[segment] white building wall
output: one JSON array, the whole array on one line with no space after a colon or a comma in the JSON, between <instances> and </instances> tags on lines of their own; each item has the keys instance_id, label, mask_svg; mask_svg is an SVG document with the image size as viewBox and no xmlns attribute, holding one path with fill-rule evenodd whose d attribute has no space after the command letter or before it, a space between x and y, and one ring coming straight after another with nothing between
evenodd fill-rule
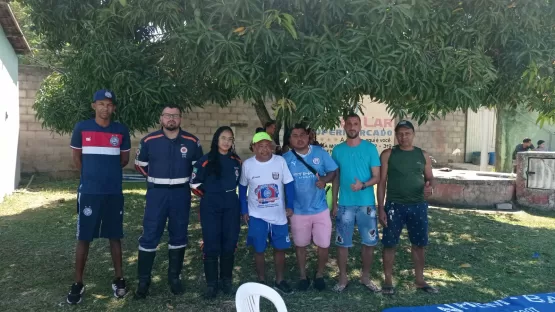
<instances>
[{"instance_id":1,"label":"white building wall","mask_svg":"<svg viewBox=\"0 0 555 312\"><path fill-rule=\"evenodd\" d=\"M2 167L2 174L0 174L0 202L3 201L4 197L12 193L19 183L20 178L18 162L19 119L19 98L18 75L18 59L2 28L0 26L0 164Z\"/></svg>"}]
</instances>

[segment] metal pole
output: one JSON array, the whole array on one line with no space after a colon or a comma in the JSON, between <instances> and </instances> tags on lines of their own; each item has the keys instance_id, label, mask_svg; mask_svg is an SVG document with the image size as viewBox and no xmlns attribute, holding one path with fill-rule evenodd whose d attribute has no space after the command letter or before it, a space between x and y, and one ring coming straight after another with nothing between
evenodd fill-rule
<instances>
[{"instance_id":1,"label":"metal pole","mask_svg":"<svg viewBox=\"0 0 555 312\"><path fill-rule=\"evenodd\" d=\"M488 157L489 145L488 147L489 139L489 128L490 130L489 121L489 111L483 107L479 112L481 115L481 144L480 171L487 171L488 161Z\"/></svg>"}]
</instances>

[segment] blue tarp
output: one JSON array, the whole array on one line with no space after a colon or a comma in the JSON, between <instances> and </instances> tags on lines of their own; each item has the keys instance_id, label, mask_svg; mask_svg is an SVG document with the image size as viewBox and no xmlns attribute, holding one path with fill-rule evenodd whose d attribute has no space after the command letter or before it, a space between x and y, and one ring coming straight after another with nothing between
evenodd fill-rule
<instances>
[{"instance_id":1,"label":"blue tarp","mask_svg":"<svg viewBox=\"0 0 555 312\"><path fill-rule=\"evenodd\" d=\"M555 312L555 293L545 293L543 294L539 294L507 297L503 299L487 303L463 302L457 303L443 304L431 306L413 307L402 307L386 309L382 312Z\"/></svg>"}]
</instances>

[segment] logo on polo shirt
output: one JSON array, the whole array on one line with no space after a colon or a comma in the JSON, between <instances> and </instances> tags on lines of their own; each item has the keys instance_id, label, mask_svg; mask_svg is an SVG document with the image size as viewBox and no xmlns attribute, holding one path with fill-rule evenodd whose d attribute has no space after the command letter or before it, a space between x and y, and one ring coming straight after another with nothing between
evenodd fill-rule
<instances>
[{"instance_id":1,"label":"logo on polo shirt","mask_svg":"<svg viewBox=\"0 0 555 312\"><path fill-rule=\"evenodd\" d=\"M185 146L181 146L180 151L182 154L182 158L186 158L188 150Z\"/></svg>"},{"instance_id":2,"label":"logo on polo shirt","mask_svg":"<svg viewBox=\"0 0 555 312\"><path fill-rule=\"evenodd\" d=\"M110 144L115 147L119 145L119 138L117 136L113 135L110 139Z\"/></svg>"},{"instance_id":3,"label":"logo on polo shirt","mask_svg":"<svg viewBox=\"0 0 555 312\"><path fill-rule=\"evenodd\" d=\"M279 178L279 173L277 172L272 172L272 177L274 180L278 180Z\"/></svg>"},{"instance_id":4,"label":"logo on polo shirt","mask_svg":"<svg viewBox=\"0 0 555 312\"><path fill-rule=\"evenodd\" d=\"M318 165L320 163L320 159L316 157L317 158L313 158L313 164Z\"/></svg>"}]
</instances>

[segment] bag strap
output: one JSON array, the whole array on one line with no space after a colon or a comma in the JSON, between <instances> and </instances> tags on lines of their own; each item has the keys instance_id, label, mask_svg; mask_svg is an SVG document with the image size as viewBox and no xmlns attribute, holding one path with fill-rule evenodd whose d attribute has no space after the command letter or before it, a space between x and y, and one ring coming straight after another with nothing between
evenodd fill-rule
<instances>
[{"instance_id":1,"label":"bag strap","mask_svg":"<svg viewBox=\"0 0 555 312\"><path fill-rule=\"evenodd\" d=\"M299 156L293 148L291 151L300 162L303 163L303 164L310 172L316 176L318 175L317 171L311 166L307 164L303 158L300 155Z\"/></svg>"}]
</instances>

